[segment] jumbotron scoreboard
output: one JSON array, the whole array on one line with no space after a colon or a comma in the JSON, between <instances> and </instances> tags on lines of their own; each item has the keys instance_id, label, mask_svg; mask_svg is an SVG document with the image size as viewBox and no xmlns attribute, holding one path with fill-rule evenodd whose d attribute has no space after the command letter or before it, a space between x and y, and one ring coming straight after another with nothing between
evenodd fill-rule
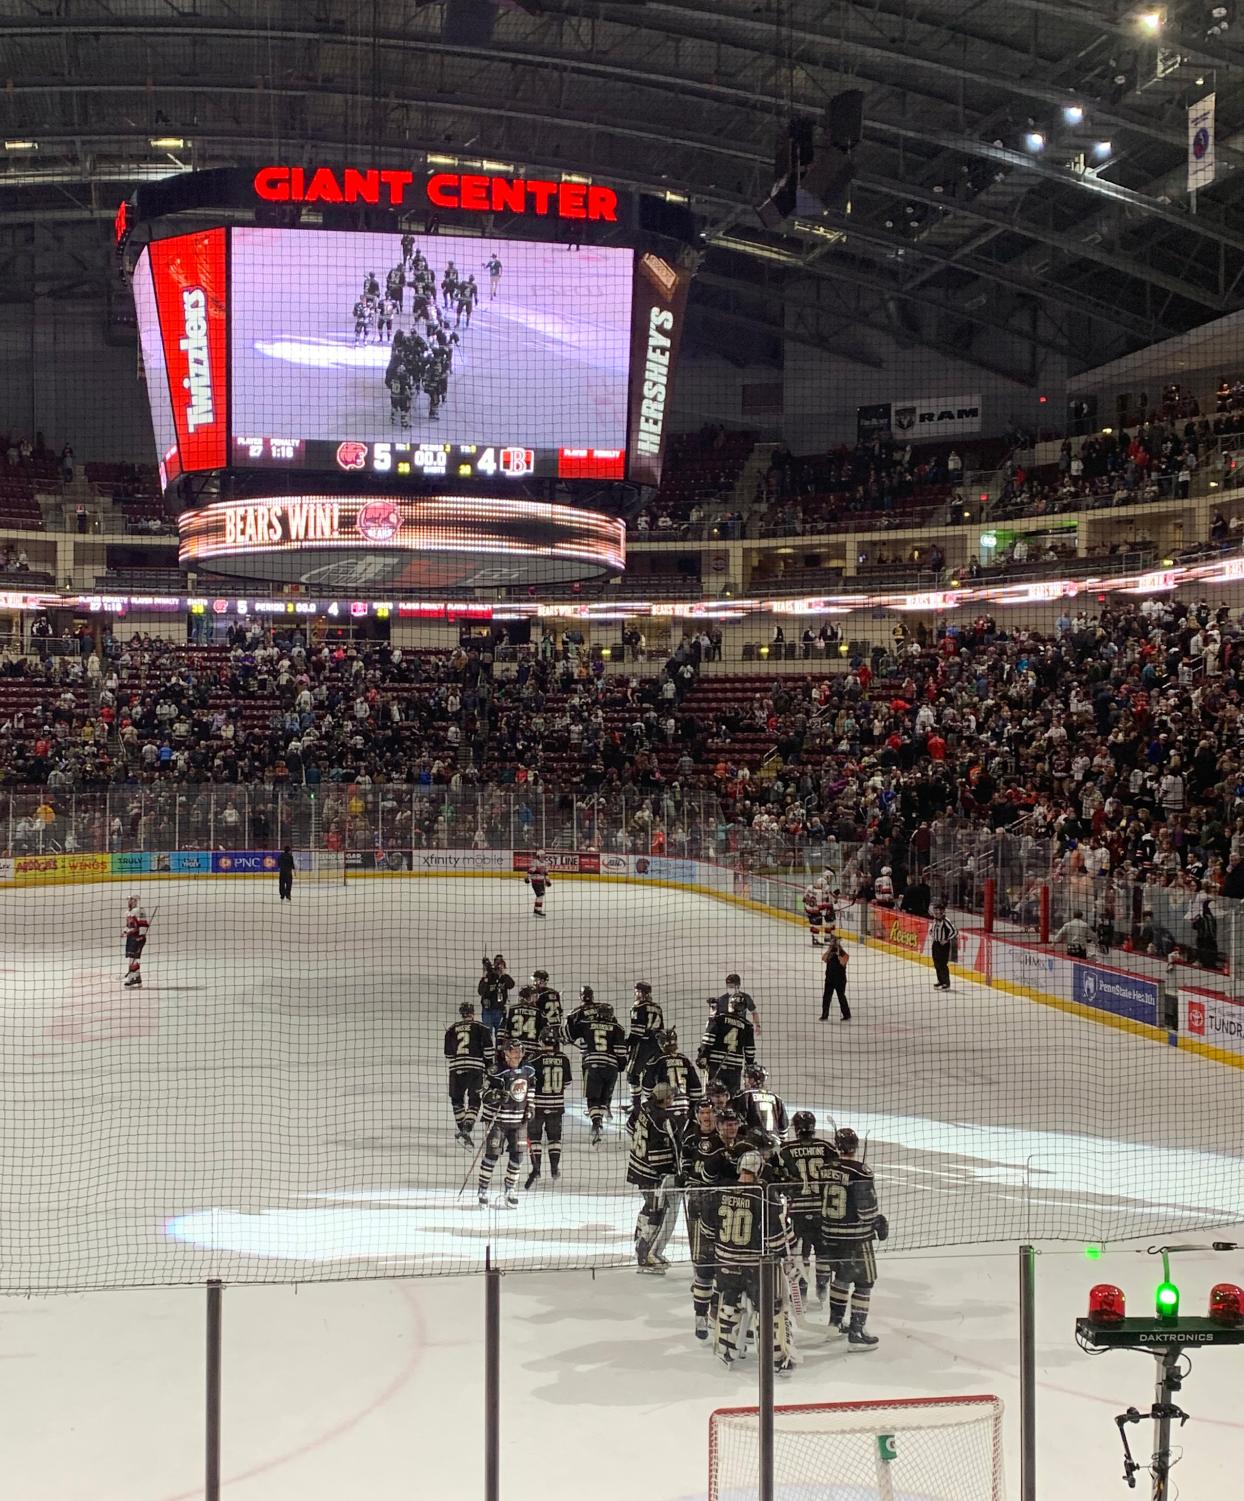
<instances>
[{"instance_id":1,"label":"jumbotron scoreboard","mask_svg":"<svg viewBox=\"0 0 1244 1501\"><path fill-rule=\"evenodd\" d=\"M177 233L177 216L163 216L153 237L131 249L131 278L161 480L191 502L183 517L183 564L196 568L309 583L326 568L322 552L369 554L366 575L386 584L467 583L479 554L513 558L514 581L597 576L624 567L624 530L602 511L591 526L575 502L613 482L657 484L690 277L674 252L591 240L593 219L618 227L618 196L602 187L439 173L428 178L423 195L442 212L435 221L391 215L385 227L273 226L257 220ZM253 174L257 205L279 188L299 202L402 190L403 203L419 199L413 173L264 168ZM541 238L478 233L471 216L500 203L542 216ZM302 500L316 517L334 504L334 534L306 547L284 522ZM251 531L268 536L254 509L272 503L274 541L239 543L223 496L244 496ZM383 538L358 531L359 519L384 517ZM500 502L494 546L482 528Z\"/></svg>"}]
</instances>

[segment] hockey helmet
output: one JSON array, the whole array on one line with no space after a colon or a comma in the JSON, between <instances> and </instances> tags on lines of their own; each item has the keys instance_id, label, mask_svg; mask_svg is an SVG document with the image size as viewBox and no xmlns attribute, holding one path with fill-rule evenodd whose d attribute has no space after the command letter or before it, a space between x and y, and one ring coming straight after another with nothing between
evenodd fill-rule
<instances>
[{"instance_id":1,"label":"hockey helmet","mask_svg":"<svg viewBox=\"0 0 1244 1501\"><path fill-rule=\"evenodd\" d=\"M715 1099L724 1098L728 1105L732 1097L731 1092L727 1085L718 1079L711 1082L708 1089L708 1093L710 1097Z\"/></svg>"},{"instance_id":2,"label":"hockey helmet","mask_svg":"<svg viewBox=\"0 0 1244 1501\"><path fill-rule=\"evenodd\" d=\"M464 1019L474 1018L475 1013L475 1008L472 1002L462 1002L459 1007L459 1016Z\"/></svg>"},{"instance_id":3,"label":"hockey helmet","mask_svg":"<svg viewBox=\"0 0 1244 1501\"><path fill-rule=\"evenodd\" d=\"M761 1155L755 1151L746 1151L738 1158L737 1169L740 1175L746 1173L754 1177L759 1178L763 1171L763 1161Z\"/></svg>"},{"instance_id":4,"label":"hockey helmet","mask_svg":"<svg viewBox=\"0 0 1244 1501\"><path fill-rule=\"evenodd\" d=\"M556 1048L559 1040L557 1033L554 1028L546 1027L540 1032L537 1040L539 1046L543 1049L550 1050Z\"/></svg>"},{"instance_id":5,"label":"hockey helmet","mask_svg":"<svg viewBox=\"0 0 1244 1501\"><path fill-rule=\"evenodd\" d=\"M752 1147L764 1157L772 1155L776 1150L779 1144L779 1139L761 1128L752 1127L746 1134L745 1139L748 1143Z\"/></svg>"},{"instance_id":6,"label":"hockey helmet","mask_svg":"<svg viewBox=\"0 0 1244 1501\"><path fill-rule=\"evenodd\" d=\"M634 983L634 990L637 996L642 997L650 997L652 993L652 987L650 983L644 980L636 980Z\"/></svg>"},{"instance_id":7,"label":"hockey helmet","mask_svg":"<svg viewBox=\"0 0 1244 1501\"><path fill-rule=\"evenodd\" d=\"M850 1127L841 1127L835 1133L835 1145L841 1154L848 1157L854 1154L859 1145L859 1139L857 1133Z\"/></svg>"},{"instance_id":8,"label":"hockey helmet","mask_svg":"<svg viewBox=\"0 0 1244 1501\"><path fill-rule=\"evenodd\" d=\"M679 1045L677 1030L669 1027L659 1038L659 1044L662 1050L668 1054L677 1053Z\"/></svg>"},{"instance_id":9,"label":"hockey helmet","mask_svg":"<svg viewBox=\"0 0 1244 1501\"><path fill-rule=\"evenodd\" d=\"M599 1019L611 1021L614 1019L614 1010L611 1004L603 1002L596 1004L596 1011Z\"/></svg>"},{"instance_id":10,"label":"hockey helmet","mask_svg":"<svg viewBox=\"0 0 1244 1501\"><path fill-rule=\"evenodd\" d=\"M591 1005L594 1001L594 993L593 988L589 985L585 985L580 988L579 995L580 1002L585 1005Z\"/></svg>"},{"instance_id":11,"label":"hockey helmet","mask_svg":"<svg viewBox=\"0 0 1244 1501\"><path fill-rule=\"evenodd\" d=\"M136 895L131 895L127 901L127 909L131 909L136 908L139 904L139 897Z\"/></svg>"},{"instance_id":12,"label":"hockey helmet","mask_svg":"<svg viewBox=\"0 0 1244 1501\"><path fill-rule=\"evenodd\" d=\"M749 1082L753 1082L757 1087L761 1087L767 1082L767 1071L764 1066L758 1063L752 1063L745 1068L745 1077Z\"/></svg>"},{"instance_id":13,"label":"hockey helmet","mask_svg":"<svg viewBox=\"0 0 1244 1501\"><path fill-rule=\"evenodd\" d=\"M532 985L528 984L520 987L518 992L520 1000L530 1000L534 998L536 993L535 989Z\"/></svg>"},{"instance_id":14,"label":"hockey helmet","mask_svg":"<svg viewBox=\"0 0 1244 1501\"><path fill-rule=\"evenodd\" d=\"M548 971L542 968L533 969L532 976L532 980L538 984L542 984L548 981L549 975Z\"/></svg>"},{"instance_id":15,"label":"hockey helmet","mask_svg":"<svg viewBox=\"0 0 1244 1501\"><path fill-rule=\"evenodd\" d=\"M667 1111L673 1106L677 1093L673 1085L663 1082L654 1086L649 1097L649 1105L660 1111Z\"/></svg>"},{"instance_id":16,"label":"hockey helmet","mask_svg":"<svg viewBox=\"0 0 1244 1501\"><path fill-rule=\"evenodd\" d=\"M815 1133L816 1126L816 1118L813 1112L807 1111L797 1111L793 1117L793 1128L796 1136L809 1136Z\"/></svg>"},{"instance_id":17,"label":"hockey helmet","mask_svg":"<svg viewBox=\"0 0 1244 1501\"><path fill-rule=\"evenodd\" d=\"M882 865L880 874L884 876L888 876L892 874L892 868L888 865Z\"/></svg>"},{"instance_id":18,"label":"hockey helmet","mask_svg":"<svg viewBox=\"0 0 1244 1501\"><path fill-rule=\"evenodd\" d=\"M733 1125L738 1126L740 1122L739 1114L728 1106L716 1112L719 1125Z\"/></svg>"},{"instance_id":19,"label":"hockey helmet","mask_svg":"<svg viewBox=\"0 0 1244 1501\"><path fill-rule=\"evenodd\" d=\"M504 1040L500 1045L500 1051L503 1055L508 1056L513 1053L517 1053L521 1056L523 1051L521 1043L515 1038L511 1037Z\"/></svg>"}]
</instances>

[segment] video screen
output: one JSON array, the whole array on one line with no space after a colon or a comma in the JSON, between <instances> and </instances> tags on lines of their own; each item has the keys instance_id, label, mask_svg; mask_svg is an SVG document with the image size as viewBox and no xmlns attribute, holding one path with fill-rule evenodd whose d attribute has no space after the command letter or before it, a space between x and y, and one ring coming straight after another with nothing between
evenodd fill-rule
<instances>
[{"instance_id":1,"label":"video screen","mask_svg":"<svg viewBox=\"0 0 1244 1501\"><path fill-rule=\"evenodd\" d=\"M231 232L231 371L233 462L237 464L521 478L524 473L621 477L625 469L634 258L629 249L434 235L305 231L236 227Z\"/></svg>"}]
</instances>

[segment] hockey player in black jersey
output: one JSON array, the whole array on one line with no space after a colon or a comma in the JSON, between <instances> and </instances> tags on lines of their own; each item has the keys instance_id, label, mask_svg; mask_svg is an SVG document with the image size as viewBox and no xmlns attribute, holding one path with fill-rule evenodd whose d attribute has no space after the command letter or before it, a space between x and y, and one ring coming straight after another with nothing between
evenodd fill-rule
<instances>
[{"instance_id":1,"label":"hockey player in black jersey","mask_svg":"<svg viewBox=\"0 0 1244 1501\"><path fill-rule=\"evenodd\" d=\"M534 1053L540 1030L540 1008L535 987L529 984L519 988L518 997L510 1006L506 1016L505 1029L512 1038L522 1045L524 1052L524 1061L529 1061L529 1056Z\"/></svg>"},{"instance_id":2,"label":"hockey player in black jersey","mask_svg":"<svg viewBox=\"0 0 1244 1501\"><path fill-rule=\"evenodd\" d=\"M492 1035L489 1029L475 1019L475 1006L468 1002L459 1006L459 1019L447 1029L444 1039L444 1054L448 1062L449 1092L459 1143L469 1149L473 1148L472 1132L480 1108L482 1088L492 1047Z\"/></svg>"},{"instance_id":3,"label":"hockey player in black jersey","mask_svg":"<svg viewBox=\"0 0 1244 1501\"><path fill-rule=\"evenodd\" d=\"M506 1208L518 1205L517 1183L522 1164L527 1125L532 1107L532 1094L535 1076L532 1067L522 1064L522 1048L512 1041L504 1050L504 1067L489 1077L484 1090L482 1118L486 1135L478 1183L478 1203L487 1206L490 1184L496 1164L504 1150L508 1155L504 1182Z\"/></svg>"},{"instance_id":4,"label":"hockey player in black jersey","mask_svg":"<svg viewBox=\"0 0 1244 1501\"><path fill-rule=\"evenodd\" d=\"M754 1308L759 1307L759 1269L762 1256L783 1262L789 1248L782 1201L776 1189L762 1183L763 1164L759 1152L745 1151L737 1161L738 1185L724 1188L717 1197L715 1232L718 1302L715 1352L728 1368L737 1360L745 1299ZM772 1356L776 1373L784 1376L794 1369L784 1282L780 1274L775 1276L774 1341Z\"/></svg>"},{"instance_id":5,"label":"hockey player in black jersey","mask_svg":"<svg viewBox=\"0 0 1244 1501\"><path fill-rule=\"evenodd\" d=\"M584 1091L587 1110L592 1123L591 1144L598 1145L602 1138L604 1117L610 1113L613 1092L626 1060L626 1037L616 1020L611 1006L596 1002L589 1013L585 1011L569 1037L582 1051Z\"/></svg>"},{"instance_id":6,"label":"hockey player in black jersey","mask_svg":"<svg viewBox=\"0 0 1244 1501\"><path fill-rule=\"evenodd\" d=\"M596 1012L596 1005L593 988L589 986L584 986L580 989L578 1002L566 1017L564 1035L568 1041L576 1041L576 1032L585 1021L594 1019Z\"/></svg>"},{"instance_id":7,"label":"hockey player in black jersey","mask_svg":"<svg viewBox=\"0 0 1244 1501\"><path fill-rule=\"evenodd\" d=\"M721 995L709 999L708 1004L711 1015L731 1014L744 1016L759 1029L759 1017L755 1001L751 994L743 989L740 974L733 972L726 976L726 988Z\"/></svg>"},{"instance_id":8,"label":"hockey player in black jersey","mask_svg":"<svg viewBox=\"0 0 1244 1501\"><path fill-rule=\"evenodd\" d=\"M682 1138L683 1175L686 1185L686 1217L693 1272L692 1296L696 1338L708 1340L710 1303L713 1295L716 1260L714 1236L717 1192L723 1184L737 1181L737 1170L719 1132L716 1114L708 1100L702 1100Z\"/></svg>"},{"instance_id":9,"label":"hockey player in black jersey","mask_svg":"<svg viewBox=\"0 0 1244 1501\"><path fill-rule=\"evenodd\" d=\"M829 1285L830 1269L821 1244L823 1182L826 1169L837 1164L839 1156L836 1145L816 1135L816 1117L811 1111L797 1111L793 1118L794 1138L779 1149L778 1164L788 1205L791 1225L800 1256L805 1287L812 1284L812 1257L816 1256L815 1285L818 1304L822 1306Z\"/></svg>"},{"instance_id":10,"label":"hockey player in black jersey","mask_svg":"<svg viewBox=\"0 0 1244 1501\"><path fill-rule=\"evenodd\" d=\"M753 1027L746 1015L727 1010L711 1016L703 1036L697 1058L699 1065L707 1070L711 1077L722 1084L734 1094L740 1091L744 1067L755 1062L755 1036Z\"/></svg>"},{"instance_id":11,"label":"hockey player in black jersey","mask_svg":"<svg viewBox=\"0 0 1244 1501\"><path fill-rule=\"evenodd\" d=\"M630 1017L630 1032L627 1040L628 1050L627 1079L631 1092L633 1113L639 1107L643 1076L649 1064L660 1053L658 1038L664 1029L664 1019L660 1005L654 1000L650 983L644 980L637 980L634 987L634 997Z\"/></svg>"},{"instance_id":12,"label":"hockey player in black jersey","mask_svg":"<svg viewBox=\"0 0 1244 1501\"><path fill-rule=\"evenodd\" d=\"M663 1275L668 1263L663 1253L677 1223L681 1172L681 1136L674 1108L676 1097L672 1086L660 1084L639 1112L632 1135L626 1180L643 1192L643 1205L638 1215L635 1232L635 1250L639 1272Z\"/></svg>"},{"instance_id":13,"label":"hockey player in black jersey","mask_svg":"<svg viewBox=\"0 0 1244 1501\"><path fill-rule=\"evenodd\" d=\"M788 1127L787 1109L781 1098L768 1088L767 1070L758 1063L751 1061L744 1070L744 1089L732 1101L733 1108L738 1112L746 1128L759 1129L771 1136L782 1139L786 1136Z\"/></svg>"},{"instance_id":14,"label":"hockey player in black jersey","mask_svg":"<svg viewBox=\"0 0 1244 1501\"><path fill-rule=\"evenodd\" d=\"M843 1127L834 1134L839 1160L822 1170L822 1244L830 1272L830 1335L840 1335L846 1330L851 1353L871 1351L879 1341L865 1330L876 1273L875 1242L888 1239L889 1223L879 1210L872 1170L855 1156L859 1143L856 1131Z\"/></svg>"},{"instance_id":15,"label":"hockey player in black jersey","mask_svg":"<svg viewBox=\"0 0 1244 1501\"><path fill-rule=\"evenodd\" d=\"M565 1020L560 993L550 985L548 971L542 968L533 969L531 984L536 994L536 998L539 1009L539 1022L540 1030L552 1029L560 1042L563 1035Z\"/></svg>"},{"instance_id":16,"label":"hockey player in black jersey","mask_svg":"<svg viewBox=\"0 0 1244 1501\"><path fill-rule=\"evenodd\" d=\"M683 1112L684 1116L697 1107L704 1097L704 1089L700 1074L689 1058L679 1050L678 1033L672 1028L657 1034L658 1054L648 1063L641 1080L641 1095L646 1098L659 1083L669 1083L684 1100Z\"/></svg>"},{"instance_id":17,"label":"hockey player in black jersey","mask_svg":"<svg viewBox=\"0 0 1244 1501\"><path fill-rule=\"evenodd\" d=\"M524 1186L530 1190L541 1174L543 1142L547 1140L550 1176L553 1181L559 1180L565 1106L565 1092L571 1077L571 1063L560 1047L559 1035L554 1029L544 1029L538 1039L537 1050L530 1063L534 1073L534 1103L528 1133L531 1167Z\"/></svg>"}]
</instances>

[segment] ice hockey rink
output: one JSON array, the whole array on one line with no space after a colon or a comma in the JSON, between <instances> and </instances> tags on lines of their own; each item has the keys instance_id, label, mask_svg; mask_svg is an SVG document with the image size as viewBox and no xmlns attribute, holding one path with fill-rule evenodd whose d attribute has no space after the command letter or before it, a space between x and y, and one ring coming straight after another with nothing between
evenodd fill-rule
<instances>
[{"instance_id":1,"label":"ice hockey rink","mask_svg":"<svg viewBox=\"0 0 1244 1501\"><path fill-rule=\"evenodd\" d=\"M643 1279L626 1266L637 1196L624 1185L624 1135L615 1127L593 1152L576 1093L568 1108L563 1185L533 1189L514 1212L477 1209L445 1100L441 1033L474 990L481 954L503 952L519 980L543 964L569 1005L585 982L624 1016L634 978L647 978L692 1053L712 994L735 968L761 1008L760 1056L785 1101L859 1130L895 1233L881 1261L870 1326L882 1343L866 1357L820 1341L813 1312L798 1336L801 1365L777 1393L787 1402L991 1392L1005 1400L1009 1493L1017 1493L1017 1241L1038 1242L1040 1494L1104 1497L1124 1489L1115 1414L1151 1402L1153 1362L1138 1353L1083 1354L1072 1333L1093 1281L1117 1281L1141 1313L1159 1276L1147 1245L1232 1240L1244 1213L1239 1072L961 979L945 997L916 963L855 945L850 984L854 1020L819 1024L820 959L797 926L704 896L613 881L555 880L542 924L514 879L300 881L287 905L267 880L154 881L136 888L154 916L141 993L120 988L123 884L0 891L0 1066L3 1070L0 1247L5 1287L32 1291L0 1302L0 1370L7 1492L30 1501L167 1501L201 1494L204 1292L207 1277L225 1279L225 1494L276 1501L476 1494L481 1484L483 1285L475 1270L489 1245L503 1278L503 1496L527 1500L597 1494L684 1501L705 1495L707 1417L712 1408L755 1401L755 1362L727 1373L693 1337L686 1268ZM1184 1497L1234 1497L1244 1422L1235 1399L1243 1355L1204 1350L1185 1385L1178 1487ZM1185 1311L1200 1311L1213 1281L1244 1281L1244 1252L1176 1258ZM786 1501L849 1501L845 1493L786 1490ZM1101 1261L1084 1259L1085 1237L1107 1242ZM911 1492L910 1501L950 1501L945 1488ZM1147 1456L1147 1432L1132 1430L1138 1458ZM128 1290L50 1293L113 1284Z\"/></svg>"}]
</instances>

